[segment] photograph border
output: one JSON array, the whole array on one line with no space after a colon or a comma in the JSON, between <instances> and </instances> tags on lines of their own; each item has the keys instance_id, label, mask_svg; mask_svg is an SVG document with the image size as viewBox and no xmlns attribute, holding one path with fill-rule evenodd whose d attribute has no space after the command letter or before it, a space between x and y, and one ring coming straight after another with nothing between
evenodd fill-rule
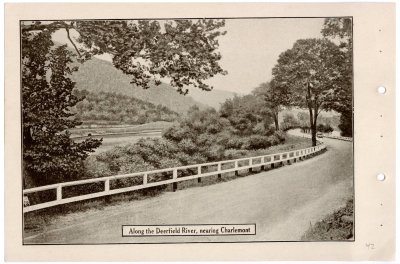
<instances>
[{"instance_id":1,"label":"photograph border","mask_svg":"<svg viewBox=\"0 0 400 264\"><path fill-rule=\"evenodd\" d=\"M22 221L22 246L49 245L115 245L120 244L124 245L131 244L185 244L208 243L212 244L217 243L265 243L288 242L299 242L303 243L312 242L355 242L356 238L355 225L356 225L355 216L355 209L356 205L354 201L353 208L353 239L345 240L267 240L241 241L217 241L199 242L195 241L181 242L117 242L113 243L109 242L93 243L24 243L24 219L23 204L21 205ZM304 16L306 17L213 17L171 18L152 18L108 19L57 19L56 21L117 21L140 20L175 20L198 19L228 19L239 20L246 19L244 20L257 19L312 19L319 18L317 19L338 18L351 18L352 24L351 28L352 30L352 43L354 43L354 20L353 16L320 16L310 17ZM355 199L355 173L354 122L355 109L354 108L354 49L352 46L352 110L352 148L353 184L352 188L353 194L353 199ZM23 102L22 93L22 54L20 54L20 97L21 103L20 107L21 111L20 121L21 127L21 182L23 183L23 161L22 157L23 153L23 135L22 131L23 127L22 116L22 106ZM55 21L47 19L42 20L34 19L35 20L23 19L25 20L19 20L20 33L22 26L21 28L23 22L50 21ZM23 184L21 185L21 197L23 197ZM188 223L184 225L203 225L201 224ZM22 46L21 34L20 36L20 45ZM22 52L22 48L20 48L20 53ZM157 237L165 237L161 235ZM162 224L158 224L157 225L162 226Z\"/></svg>"}]
</instances>

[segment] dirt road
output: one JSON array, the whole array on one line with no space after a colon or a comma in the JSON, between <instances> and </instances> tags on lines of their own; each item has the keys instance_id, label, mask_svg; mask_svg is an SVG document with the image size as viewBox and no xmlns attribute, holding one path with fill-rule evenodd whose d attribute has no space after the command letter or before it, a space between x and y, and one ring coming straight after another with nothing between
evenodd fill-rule
<instances>
[{"instance_id":1,"label":"dirt road","mask_svg":"<svg viewBox=\"0 0 400 264\"><path fill-rule=\"evenodd\" d=\"M245 177L240 177L234 180L208 186L186 189L175 192L167 192L153 198L107 207L100 211L82 214L68 215L58 220L56 225L50 224L45 232L24 238L24 243L127 243L209 241L289 241L298 240L311 224L316 222L339 207L344 206L347 199L353 195L353 176L352 143L331 139L323 139L328 147L328 151L314 158L295 164ZM121 225L198 224L243 224L246 223L257 223L257 235L250 235L219 237L144 237L135 238L121 237Z\"/></svg>"}]
</instances>

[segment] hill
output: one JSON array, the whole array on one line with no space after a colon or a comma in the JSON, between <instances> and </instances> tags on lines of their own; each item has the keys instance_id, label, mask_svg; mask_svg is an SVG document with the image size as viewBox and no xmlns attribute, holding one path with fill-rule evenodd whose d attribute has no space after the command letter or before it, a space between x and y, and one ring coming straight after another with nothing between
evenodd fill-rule
<instances>
[{"instance_id":1,"label":"hill","mask_svg":"<svg viewBox=\"0 0 400 264\"><path fill-rule=\"evenodd\" d=\"M175 112L180 113L185 113L191 106L196 105L201 108L205 108L204 105L196 101L191 96L178 94L174 88L164 83L158 86L153 85L148 89L137 87L130 83L131 77L124 74L113 66L111 62L95 58L94 58L81 65L78 71L73 73L72 78L76 83L76 89L81 90L86 90L90 92L114 92L120 94L125 95L149 102L155 105L163 105Z\"/></svg>"},{"instance_id":2,"label":"hill","mask_svg":"<svg viewBox=\"0 0 400 264\"><path fill-rule=\"evenodd\" d=\"M75 94L80 98L85 97L84 101L80 101L72 110L76 113L76 118L87 125L92 124L141 124L160 121L172 122L178 118L178 114L172 111L168 108L159 104L157 106L151 103L132 97L113 92L90 92L86 90L75 90Z\"/></svg>"}]
</instances>

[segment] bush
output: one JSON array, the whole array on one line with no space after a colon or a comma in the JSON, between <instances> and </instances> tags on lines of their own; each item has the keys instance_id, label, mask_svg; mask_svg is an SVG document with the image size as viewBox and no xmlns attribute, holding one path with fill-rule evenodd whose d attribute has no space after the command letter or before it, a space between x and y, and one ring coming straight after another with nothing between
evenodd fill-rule
<instances>
[{"instance_id":1,"label":"bush","mask_svg":"<svg viewBox=\"0 0 400 264\"><path fill-rule=\"evenodd\" d=\"M282 131L275 131L274 135L276 135L276 136L280 142L281 142L285 141L286 137L286 134Z\"/></svg>"},{"instance_id":2,"label":"bush","mask_svg":"<svg viewBox=\"0 0 400 264\"><path fill-rule=\"evenodd\" d=\"M248 150L236 149L228 149L224 151L224 155L226 159L237 159L248 155L249 151Z\"/></svg>"},{"instance_id":3,"label":"bush","mask_svg":"<svg viewBox=\"0 0 400 264\"><path fill-rule=\"evenodd\" d=\"M279 144L285 140L285 134L281 131L274 131L259 108L264 106L257 105L257 98L249 96L246 97L237 97L224 105L219 113L213 109L200 110L195 107L191 108L186 117L165 131L161 139L142 139L134 144L130 144L123 147L117 147L109 151L99 154L96 159L90 159L87 166L88 174L97 177L105 175L138 172L147 170L174 167L183 165L201 163L241 157L250 153L249 150L261 150Z\"/></svg>"},{"instance_id":4,"label":"bush","mask_svg":"<svg viewBox=\"0 0 400 264\"><path fill-rule=\"evenodd\" d=\"M276 145L280 143L281 143L281 141L280 137L276 134L273 135L268 138L268 139L270 146Z\"/></svg>"},{"instance_id":5,"label":"bush","mask_svg":"<svg viewBox=\"0 0 400 264\"><path fill-rule=\"evenodd\" d=\"M87 178L95 178L100 177L109 176L113 175L113 173L110 169L109 165L105 162L99 161L97 156L90 156L85 160L84 164Z\"/></svg>"},{"instance_id":6,"label":"bush","mask_svg":"<svg viewBox=\"0 0 400 264\"><path fill-rule=\"evenodd\" d=\"M248 145L247 149L258 149L265 148L270 146L270 142L268 141L268 137L264 136L256 135L252 135L254 136L250 136L248 141Z\"/></svg>"},{"instance_id":7,"label":"bush","mask_svg":"<svg viewBox=\"0 0 400 264\"><path fill-rule=\"evenodd\" d=\"M327 216L322 220L316 223L308 229L304 235L302 236L301 240L306 241L316 241L333 240L337 241L344 240L350 240L354 239L354 210L353 199L349 199L346 204L346 206L339 209L335 211L331 214Z\"/></svg>"},{"instance_id":8,"label":"bush","mask_svg":"<svg viewBox=\"0 0 400 264\"><path fill-rule=\"evenodd\" d=\"M225 146L226 146L227 149L241 149L245 141L244 139L237 136L231 136L228 140L228 141Z\"/></svg>"}]
</instances>

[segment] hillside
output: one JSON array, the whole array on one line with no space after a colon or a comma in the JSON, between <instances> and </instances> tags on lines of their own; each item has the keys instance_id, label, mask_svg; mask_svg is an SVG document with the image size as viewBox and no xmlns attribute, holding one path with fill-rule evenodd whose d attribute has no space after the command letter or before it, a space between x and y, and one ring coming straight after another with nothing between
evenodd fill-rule
<instances>
[{"instance_id":1,"label":"hillside","mask_svg":"<svg viewBox=\"0 0 400 264\"><path fill-rule=\"evenodd\" d=\"M152 86L147 90L130 84L131 77L124 74L113 66L111 62L94 58L81 65L78 71L73 73L72 79L76 82L76 88L79 90L87 90L91 92L113 92L133 97L157 105L161 104L178 113L185 113L192 105L198 105L201 109L206 107L186 94L186 96L178 94L173 87L163 83L158 86Z\"/></svg>"},{"instance_id":2,"label":"hillside","mask_svg":"<svg viewBox=\"0 0 400 264\"><path fill-rule=\"evenodd\" d=\"M85 99L77 104L72 110L72 111L76 113L76 118L86 124L128 124L133 125L159 121L173 122L178 117L177 113L162 105L155 105L151 103L132 97L113 92L90 92L86 90L76 90L75 93L80 98L85 97Z\"/></svg>"}]
</instances>

